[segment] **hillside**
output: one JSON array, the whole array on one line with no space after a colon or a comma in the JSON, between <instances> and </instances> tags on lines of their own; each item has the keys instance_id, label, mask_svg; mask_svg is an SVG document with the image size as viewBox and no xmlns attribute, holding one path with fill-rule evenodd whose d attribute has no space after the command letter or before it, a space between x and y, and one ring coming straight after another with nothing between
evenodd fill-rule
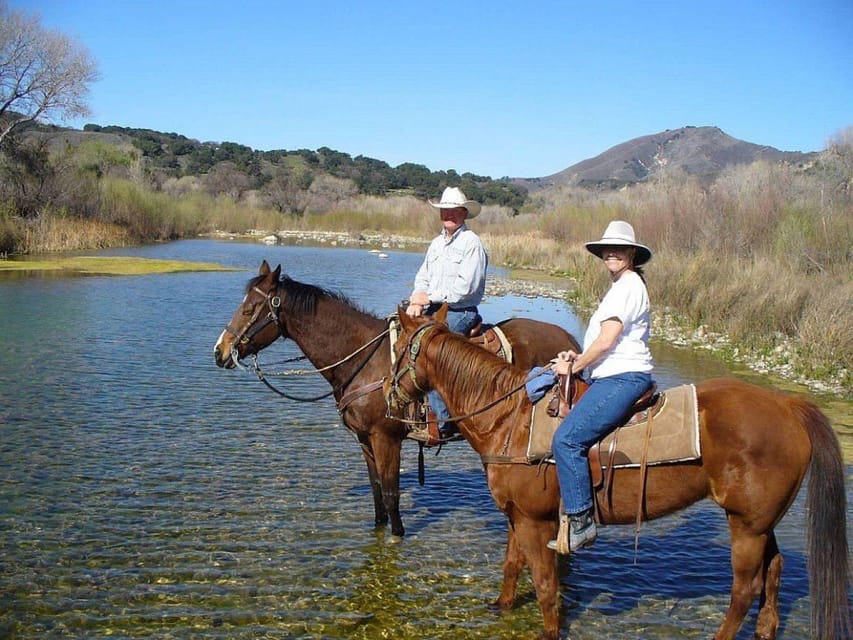
<instances>
[{"instance_id":1,"label":"hillside","mask_svg":"<svg viewBox=\"0 0 853 640\"><path fill-rule=\"evenodd\" d=\"M528 179L516 179L511 182L532 191L562 186L572 186L599 189L611 189L649 180L663 173L675 170L707 180L713 179L722 171L734 165L751 163L760 160L807 166L816 158L818 153L786 152L767 146L758 145L733 138L716 127L685 127L636 138L615 146L594 157L580 162L550 176Z\"/></svg>"},{"instance_id":2,"label":"hillside","mask_svg":"<svg viewBox=\"0 0 853 640\"><path fill-rule=\"evenodd\" d=\"M39 133L47 133L66 144L77 144L89 140L139 149L150 170L170 177L205 176L227 162L230 170L244 174L250 188L261 189L281 170L310 182L313 177L324 174L352 181L357 192L374 195L409 193L422 198L437 195L446 184L461 186L468 196L487 204L503 205L517 210L523 205L529 192L565 186L602 190L616 189L653 179L669 172L680 172L709 182L731 166L763 160L807 167L817 158L817 152L789 152L736 139L716 127L684 127L632 139L549 176L494 180L490 177L453 171L430 171L426 166L409 162L393 167L383 161L359 155L354 157L326 147L316 149L258 151L234 142L201 142L176 133L166 133L145 129L89 124L82 131L55 127L38 127Z\"/></svg>"},{"instance_id":3,"label":"hillside","mask_svg":"<svg viewBox=\"0 0 853 640\"><path fill-rule=\"evenodd\" d=\"M504 179L498 180L468 172L460 174L454 170L432 171L426 166L409 162L393 167L381 160L361 155L353 156L330 148L262 151L234 142L199 141L176 133L108 125L87 124L83 130L36 124L27 127L27 135L41 138L54 149L90 143L135 149L142 156L146 170L160 182L170 178L196 177L222 181L222 175L227 173L230 183L240 182L244 191L265 189L278 180L295 189L307 189L317 177L330 176L351 183L355 192L368 195L408 194L423 198L436 196L447 185L460 186L469 197L485 204L495 204L516 210L525 202L526 190Z\"/></svg>"}]
</instances>

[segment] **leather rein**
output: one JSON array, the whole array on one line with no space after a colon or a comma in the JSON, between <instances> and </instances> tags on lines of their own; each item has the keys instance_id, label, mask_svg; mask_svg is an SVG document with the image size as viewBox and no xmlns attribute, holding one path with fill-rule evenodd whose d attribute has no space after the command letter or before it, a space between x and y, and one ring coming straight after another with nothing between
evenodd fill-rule
<instances>
[{"instance_id":1,"label":"leather rein","mask_svg":"<svg viewBox=\"0 0 853 640\"><path fill-rule=\"evenodd\" d=\"M252 360L252 369L260 380L270 389L281 397L298 402L315 402L345 390L366 365L379 347L382 340L390 333L390 329L385 330L348 355L332 364L311 370L298 369L275 373L265 373L261 370L258 360L258 353L261 349L254 343L254 338L272 322L276 325L278 336L286 340L284 328L280 318L281 310L281 297L279 293L280 286L278 283L273 291L265 292L255 285L252 290L265 298L265 304L258 305L246 327L239 332L229 323L224 330L234 337L230 354L235 366L245 371L250 370L240 362L237 344L249 345L253 349ZM373 350L345 381L330 391L314 397L301 397L292 395L274 386L266 377L271 376L280 376L321 374L344 364L373 345ZM341 414L348 404L358 397L378 389L384 384L385 378L376 381L342 396L338 404L338 410ZM305 355L285 360L288 363L306 359ZM262 319L263 311L268 311Z\"/></svg>"}]
</instances>

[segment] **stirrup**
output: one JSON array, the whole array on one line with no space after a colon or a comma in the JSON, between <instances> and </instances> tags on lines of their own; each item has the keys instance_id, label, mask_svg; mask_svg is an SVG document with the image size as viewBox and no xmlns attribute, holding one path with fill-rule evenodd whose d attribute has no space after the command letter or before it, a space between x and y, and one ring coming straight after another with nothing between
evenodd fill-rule
<instances>
[{"instance_id":1,"label":"stirrup","mask_svg":"<svg viewBox=\"0 0 853 640\"><path fill-rule=\"evenodd\" d=\"M569 540L570 536L570 519L568 515L561 513L559 520L559 527L556 540L552 540L547 543L548 548L555 550L558 554L567 555L571 553Z\"/></svg>"}]
</instances>

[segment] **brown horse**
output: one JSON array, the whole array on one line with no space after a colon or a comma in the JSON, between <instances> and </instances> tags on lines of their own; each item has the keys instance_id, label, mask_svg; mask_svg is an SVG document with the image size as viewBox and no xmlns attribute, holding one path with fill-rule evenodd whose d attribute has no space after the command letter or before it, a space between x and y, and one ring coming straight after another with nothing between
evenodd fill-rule
<instances>
[{"instance_id":1,"label":"brown horse","mask_svg":"<svg viewBox=\"0 0 853 640\"><path fill-rule=\"evenodd\" d=\"M811 471L807 494L809 561L813 639L834 640L850 636L851 626L847 602L848 568L844 471L839 443L827 419L813 403L732 379L714 379L696 384L702 457L699 461L647 467L643 517L659 518L708 497L725 510L731 537L732 588L729 609L714 639L733 640L756 595L761 598L755 637L767 640L775 638L779 623L778 597L783 560L776 543L774 528L795 499L806 472ZM553 465L533 466L492 460L524 457L532 406L522 389L527 372L468 344L449 331L439 314L427 322L401 316L402 331L395 348L398 358L385 388L390 408L396 404L397 386L412 396L434 388L441 393L467 441L484 459L487 482L497 507L506 515L515 537L505 554L503 586L497 604L506 609L513 604L519 572L529 564L544 620L543 638L558 637L558 583L554 554L545 544L556 536L559 501L558 481ZM604 523L633 523L642 489L639 469L617 469L609 485L612 495L599 501Z\"/></svg>"},{"instance_id":2,"label":"brown horse","mask_svg":"<svg viewBox=\"0 0 853 640\"><path fill-rule=\"evenodd\" d=\"M281 275L281 265L274 270L263 260L258 275L247 283L245 296L214 348L215 361L219 367L234 368L232 349L236 349L238 360L258 352L280 337L292 339L330 384L344 424L358 438L366 462L373 496L376 526L386 526L390 519L392 535L404 536L404 529L399 510L399 488L401 447L408 431L400 422L386 417L386 402L381 390L383 379L389 372L391 343L387 334L388 323L357 308L343 296ZM547 363L558 351L577 347L577 341L560 326L527 319L510 319L499 324L512 346L515 363L527 368Z\"/></svg>"}]
</instances>

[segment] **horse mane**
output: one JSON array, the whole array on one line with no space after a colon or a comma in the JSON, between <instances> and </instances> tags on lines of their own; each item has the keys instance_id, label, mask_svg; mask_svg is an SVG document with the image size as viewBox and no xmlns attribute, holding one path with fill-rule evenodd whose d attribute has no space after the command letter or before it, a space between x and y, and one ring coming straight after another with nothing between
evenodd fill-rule
<instances>
[{"instance_id":1,"label":"horse mane","mask_svg":"<svg viewBox=\"0 0 853 640\"><path fill-rule=\"evenodd\" d=\"M477 406L484 406L523 383L528 372L471 343L464 337L449 331L439 334L434 360L435 369L453 381L453 387ZM507 401L518 402L525 394L519 393L511 396Z\"/></svg>"},{"instance_id":2,"label":"horse mane","mask_svg":"<svg viewBox=\"0 0 853 640\"><path fill-rule=\"evenodd\" d=\"M344 294L314 285L298 282L284 273L279 282L279 286L287 294L283 298L282 302L284 310L290 314L315 315L319 299L330 299L340 303L359 313L375 318L377 317L365 311L354 303ZM265 279L266 275L259 275L252 278L246 285L245 294L257 286Z\"/></svg>"}]
</instances>

